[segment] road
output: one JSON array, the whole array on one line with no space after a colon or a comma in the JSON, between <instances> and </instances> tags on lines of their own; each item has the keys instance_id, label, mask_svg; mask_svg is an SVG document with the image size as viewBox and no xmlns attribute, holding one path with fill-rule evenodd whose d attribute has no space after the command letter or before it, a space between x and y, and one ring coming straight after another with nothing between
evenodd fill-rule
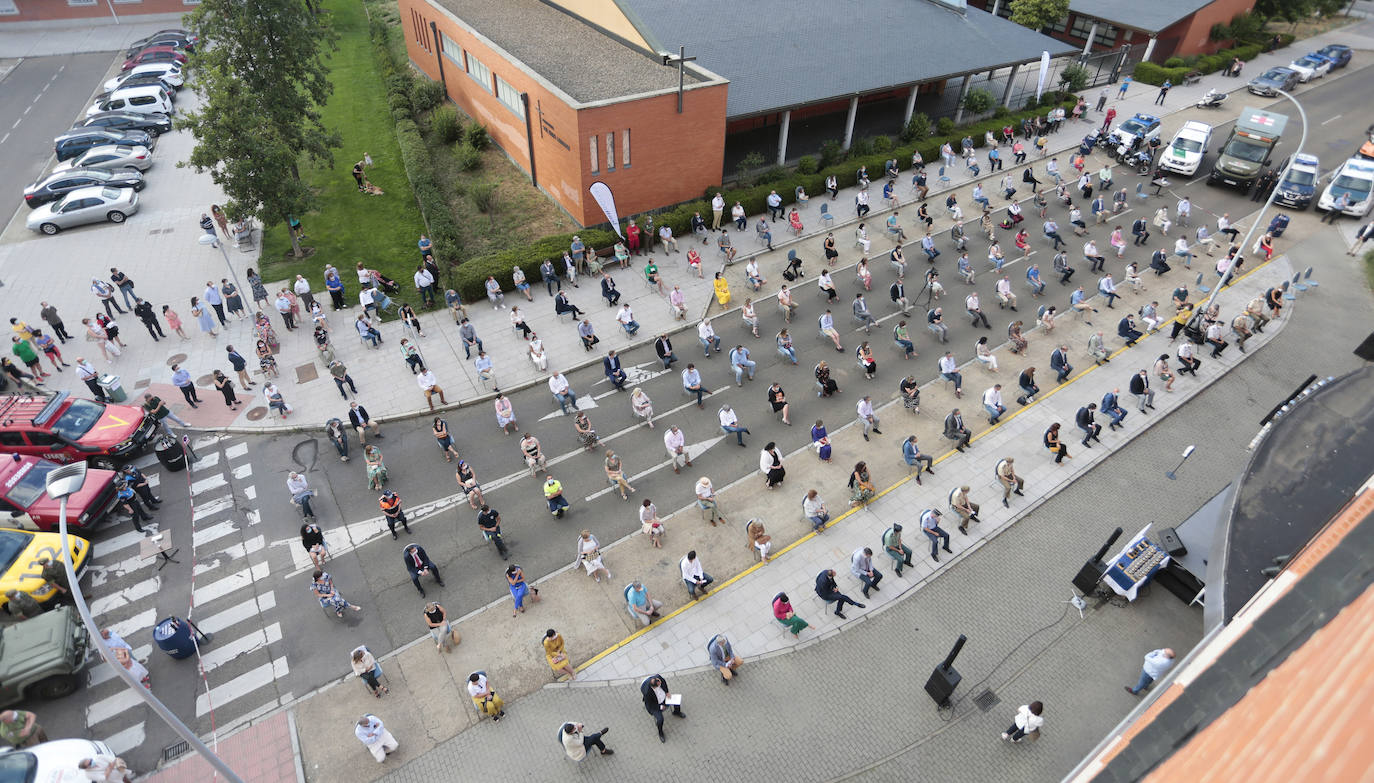
<instances>
[{"instance_id":1,"label":"road","mask_svg":"<svg viewBox=\"0 0 1374 783\"><path fill-rule=\"evenodd\" d=\"M136 538L122 530L96 533L95 577L88 588L102 624L122 629L148 659L156 692L199 732L238 723L338 677L346 670L345 652L362 639L379 652L408 643L423 632L416 597L400 560L400 546L411 539L423 545L445 574L448 588L427 587L456 617L506 595L502 561L477 533L474 511L455 500L457 486L430 434L428 419L385 424L381 441L394 488L413 512L412 534L394 542L378 518L377 493L367 490L356 437L352 461L343 465L320 435L246 436L210 440L200 447L203 459L189 473L158 476L166 502L157 518L172 531L183 561L160 572L137 559ZM733 317L716 324L725 348L744 343L758 364L755 380L737 388L722 354L706 359L690 334L673 340L681 362L665 374L650 348L632 349L621 358L655 402L657 429L649 431L631 414L626 394L613 391L595 368L569 376L604 444L600 451L586 454L545 388L528 389L511 395L523 429L536 433L574 508L563 521L550 519L537 481L525 472L514 437L501 435L487 406L445 414L464 458L472 462L490 504L501 512L513 557L533 579L570 564L576 532L586 527L607 544L636 529L635 502L650 497L664 512L688 505L694 478L708 474L719 488L755 475L759 447L772 438L784 454L809 443L808 426L819 417L833 430L852 421L858 396L872 394L877 404L891 400L905 371L929 380L941 351L924 328L919 308L910 319L920 358L905 363L891 345L890 332L898 317L886 299L891 273L883 256L875 256L871 309L882 322L866 337L852 328L847 309L856 289L848 272L835 276L843 297L834 305L846 350L840 354L814 330L821 300L810 285L802 288L800 313L792 327L800 364L792 368L773 351L772 334L783 325L771 306L760 307L762 339L755 340ZM107 737L137 768L150 768L173 737L96 668L86 694L40 708L50 732ZM300 520L283 487L287 471L303 470L320 493L316 514L335 542L331 570L342 592L365 610L341 623L323 614L308 590L307 562L297 541ZM969 241L980 297L993 322L991 332L972 328L961 310L966 287L955 281L953 254L942 234L939 266L945 277L949 347L961 362L970 361L977 336L987 334L998 345L1013 314L994 310L993 283L980 238ZM174 661L149 647L148 627L163 616L187 614L187 593L196 597L192 616L217 636L206 648L208 695L192 661ZM1337 122L1309 128L1309 144L1329 170L1354 149L1365 124ZM1193 198L1195 216L1228 212L1238 221L1256 205L1235 191L1206 187L1199 178L1172 188ZM1318 84L1301 96L1311 118L1332 117L1351 104L1351 88L1367 82L1360 72L1340 84ZM44 139L68 126L104 68L92 67L79 100L74 82L62 89L72 105L40 123L36 107L29 132ZM678 477L667 468L661 433L674 422L697 447L696 465ZM639 491L629 504L607 492L601 461L606 446L620 454ZM746 449L720 437L715 412L728 402L752 431ZM687 362L696 362L711 393L702 412L682 392L678 373ZM820 360L831 361L843 395L820 401L813 395L811 369ZM783 426L767 411L765 393L769 381L778 380L792 399L792 427ZM1187 119L1215 120L1255 104L1237 94L1224 112L1192 110L1167 118L1165 140ZM861 339L871 339L880 362L879 380L864 381L851 353ZM1024 292L1024 262L1011 259L1005 266L1022 301L1018 316L1033 326L1035 305ZM361 394L385 384L413 383L399 359L390 377L357 377ZM1032 215L1033 261L1048 271L1051 258ZM6 144L0 166L20 167L36 158ZM881 437L876 458L897 457L898 432ZM1071 259L1089 290L1096 280L1071 243ZM1066 310L1068 294L1047 272L1051 301ZM915 279L927 266L917 245L907 255ZM1295 239L1317 230L1310 215L1289 229ZM602 307L591 287L573 297L582 307ZM1109 226L1092 227L1092 237L1106 250ZM1279 146L1276 162L1296 144L1294 132ZM1118 180L1134 191L1135 176L1122 174ZM972 387L966 410L979 410ZM63 76L34 107L52 98ZM15 73L0 88L14 89ZM1113 330L1104 310L1102 328ZM1064 224L1062 208L1050 212ZM819 270L811 261L807 281Z\"/></svg>"}]
</instances>

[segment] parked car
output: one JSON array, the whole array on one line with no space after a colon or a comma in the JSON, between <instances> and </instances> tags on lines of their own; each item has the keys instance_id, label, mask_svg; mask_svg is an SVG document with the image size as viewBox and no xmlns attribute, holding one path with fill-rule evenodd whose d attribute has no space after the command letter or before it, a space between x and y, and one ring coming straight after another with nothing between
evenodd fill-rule
<instances>
[{"instance_id":1,"label":"parked car","mask_svg":"<svg viewBox=\"0 0 1374 783\"><path fill-rule=\"evenodd\" d=\"M93 467L110 468L119 460L137 457L154 439L157 429L156 422L139 407L107 403L71 396L70 392L63 391L46 398L15 394L0 396L0 442L6 452L37 456L60 463L88 460Z\"/></svg>"},{"instance_id":2,"label":"parked car","mask_svg":"<svg viewBox=\"0 0 1374 783\"><path fill-rule=\"evenodd\" d=\"M1352 56L1352 51L1349 46L1338 44L1330 44L1317 51L1317 53L1333 61L1332 70L1342 68L1348 65Z\"/></svg>"},{"instance_id":3,"label":"parked car","mask_svg":"<svg viewBox=\"0 0 1374 783\"><path fill-rule=\"evenodd\" d=\"M28 229L52 235L64 229L91 223L107 221L118 224L123 223L128 216L138 212L139 195L130 188L90 187L71 191L59 201L35 208L26 222Z\"/></svg>"},{"instance_id":4,"label":"parked car","mask_svg":"<svg viewBox=\"0 0 1374 783\"><path fill-rule=\"evenodd\" d=\"M131 188L135 190L142 190L146 183L142 173L136 170L122 169L111 170L100 168L81 168L55 170L26 187L24 193L25 203L32 209L59 199L67 193L78 188L95 186L104 187Z\"/></svg>"},{"instance_id":5,"label":"parked car","mask_svg":"<svg viewBox=\"0 0 1374 783\"><path fill-rule=\"evenodd\" d=\"M169 30L149 35L131 44L126 52L126 57L130 57L147 48L158 46L170 46L193 52L198 42L198 37L181 30Z\"/></svg>"},{"instance_id":6,"label":"parked car","mask_svg":"<svg viewBox=\"0 0 1374 783\"><path fill-rule=\"evenodd\" d=\"M89 635L73 607L59 606L38 616L0 629L0 709L33 699L51 700L73 694L81 683L80 672L85 668L90 642ZM0 750L0 781L27 783L50 783L77 780L63 773L94 753L111 753L105 743L79 739L64 739L42 743L23 750L6 747Z\"/></svg>"},{"instance_id":7,"label":"parked car","mask_svg":"<svg viewBox=\"0 0 1374 783\"><path fill-rule=\"evenodd\" d=\"M1300 83L1305 83L1317 78L1324 77L1331 67L1331 61L1324 57L1312 54L1308 54L1292 62L1288 67L1298 73Z\"/></svg>"},{"instance_id":8,"label":"parked car","mask_svg":"<svg viewBox=\"0 0 1374 783\"><path fill-rule=\"evenodd\" d=\"M1189 176L1197 172L1207 149L1213 130L1211 126L1197 121L1187 121L1164 150L1159 159L1159 168Z\"/></svg>"},{"instance_id":9,"label":"parked car","mask_svg":"<svg viewBox=\"0 0 1374 783\"><path fill-rule=\"evenodd\" d=\"M116 111L98 113L88 116L82 124L75 127L101 127L114 130L124 130L128 129L145 131L153 138L172 129L172 122L167 115L159 113L147 113Z\"/></svg>"},{"instance_id":10,"label":"parked car","mask_svg":"<svg viewBox=\"0 0 1374 783\"><path fill-rule=\"evenodd\" d=\"M1141 137L1145 143L1158 137L1160 133L1161 120L1156 116L1138 113L1123 121L1115 128L1110 131L1109 137L1114 145L1130 145L1136 137Z\"/></svg>"},{"instance_id":11,"label":"parked car","mask_svg":"<svg viewBox=\"0 0 1374 783\"><path fill-rule=\"evenodd\" d=\"M111 170L128 169L142 172L152 165L152 154L146 147L129 145L107 145L90 149L76 158L57 164L52 170L53 174L61 173L78 168L98 168Z\"/></svg>"},{"instance_id":12,"label":"parked car","mask_svg":"<svg viewBox=\"0 0 1374 783\"><path fill-rule=\"evenodd\" d=\"M93 101L97 102L107 100L118 90L131 88L139 86L149 86L156 87L162 90L162 96L167 100L169 104L174 106L176 102L176 90L155 74L145 74L127 80L113 90L104 90L93 97Z\"/></svg>"},{"instance_id":13,"label":"parked car","mask_svg":"<svg viewBox=\"0 0 1374 783\"><path fill-rule=\"evenodd\" d=\"M123 86L110 93L108 97L97 100L87 109L87 116L110 111L122 111L170 115L174 109L169 96L162 85L138 85L136 86Z\"/></svg>"},{"instance_id":14,"label":"parked car","mask_svg":"<svg viewBox=\"0 0 1374 783\"><path fill-rule=\"evenodd\" d=\"M55 154L58 161L65 161L78 156L87 150L97 146L116 145L141 146L152 150L155 146L155 140L149 133L140 130L126 129L89 128L82 127L64 132L54 139Z\"/></svg>"},{"instance_id":15,"label":"parked car","mask_svg":"<svg viewBox=\"0 0 1374 783\"><path fill-rule=\"evenodd\" d=\"M1274 203L1303 210L1309 207L1316 193L1316 187L1320 170L1318 157L1309 154L1301 153L1294 156L1290 168L1287 161L1279 165L1279 171L1288 171L1276 188Z\"/></svg>"},{"instance_id":16,"label":"parked car","mask_svg":"<svg viewBox=\"0 0 1374 783\"><path fill-rule=\"evenodd\" d=\"M42 579L40 559L46 557L57 560L62 558L61 538L60 534L9 529L0 529L0 607L9 604L4 594L11 589L30 594L41 605L55 599L57 591ZM90 551L90 543L83 539L70 536L72 561L79 574L85 567Z\"/></svg>"},{"instance_id":17,"label":"parked car","mask_svg":"<svg viewBox=\"0 0 1374 783\"><path fill-rule=\"evenodd\" d=\"M1279 90L1290 92L1298 82L1299 76L1297 72L1288 67L1275 67L1269 69L1249 82L1247 88L1251 93L1269 97L1276 96Z\"/></svg>"},{"instance_id":18,"label":"parked car","mask_svg":"<svg viewBox=\"0 0 1374 783\"><path fill-rule=\"evenodd\" d=\"M146 63L116 75L104 83L103 88L106 92L112 91L129 81L140 77L155 76L174 91L179 89L184 83L184 75L179 65L175 61Z\"/></svg>"},{"instance_id":19,"label":"parked car","mask_svg":"<svg viewBox=\"0 0 1374 783\"><path fill-rule=\"evenodd\" d=\"M0 453L0 525L10 528L51 532L58 530L61 503L47 494L46 481L49 474L61 466L56 463L33 456ZM90 529L105 521L118 498L115 483L118 474L113 471L92 468L88 470L82 489L68 498L68 523L71 528Z\"/></svg>"},{"instance_id":20,"label":"parked car","mask_svg":"<svg viewBox=\"0 0 1374 783\"><path fill-rule=\"evenodd\" d=\"M136 66L144 63L173 61L184 64L188 58L184 51L168 46L157 46L142 50L127 59L121 67L122 71L130 70Z\"/></svg>"},{"instance_id":21,"label":"parked car","mask_svg":"<svg viewBox=\"0 0 1374 783\"><path fill-rule=\"evenodd\" d=\"M1343 214L1359 218L1369 214L1371 205L1371 193L1374 189L1374 162L1360 157L1355 157L1346 161L1331 175L1329 183L1318 202L1318 210L1325 212L1335 208L1337 199L1343 194L1349 195L1350 205L1341 210Z\"/></svg>"}]
</instances>

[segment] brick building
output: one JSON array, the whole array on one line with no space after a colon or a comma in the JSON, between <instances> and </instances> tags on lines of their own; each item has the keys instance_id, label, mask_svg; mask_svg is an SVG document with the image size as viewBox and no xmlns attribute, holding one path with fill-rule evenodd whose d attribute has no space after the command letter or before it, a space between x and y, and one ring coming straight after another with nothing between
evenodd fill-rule
<instances>
[{"instance_id":1,"label":"brick building","mask_svg":"<svg viewBox=\"0 0 1374 783\"><path fill-rule=\"evenodd\" d=\"M1071 0L1067 17L1043 30L1054 38L1081 46L1083 54L1128 46L1145 48L1138 59L1162 63L1170 57L1212 53L1224 47L1227 42L1212 42L1209 37L1212 25L1229 23L1236 15L1251 12L1255 0L1149 0L1145 2L1127 2L1123 0ZM1004 18L1010 18L1011 0L969 0L970 4Z\"/></svg>"},{"instance_id":2,"label":"brick building","mask_svg":"<svg viewBox=\"0 0 1374 783\"><path fill-rule=\"evenodd\" d=\"M161 14L182 14L193 10L200 0L0 0L0 30L6 25L51 25L89 21L94 23L115 21L119 19L144 17Z\"/></svg>"}]
</instances>

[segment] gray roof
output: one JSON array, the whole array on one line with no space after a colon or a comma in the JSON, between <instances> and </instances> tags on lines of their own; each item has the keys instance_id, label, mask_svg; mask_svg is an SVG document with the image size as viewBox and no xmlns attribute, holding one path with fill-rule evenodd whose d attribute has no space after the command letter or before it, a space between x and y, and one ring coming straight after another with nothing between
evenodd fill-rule
<instances>
[{"instance_id":1,"label":"gray roof","mask_svg":"<svg viewBox=\"0 0 1374 783\"><path fill-rule=\"evenodd\" d=\"M741 117L932 80L1037 59L1046 49L1053 56L1078 49L975 8L962 13L933 0L865 0L860 4L830 0L755 0L742 4L734 0L617 0L654 48L675 52L680 44L708 70L730 80L727 117Z\"/></svg>"},{"instance_id":2,"label":"gray roof","mask_svg":"<svg viewBox=\"0 0 1374 783\"><path fill-rule=\"evenodd\" d=\"M1123 0L1070 0L1070 12L1112 23L1117 26L1130 28L1148 33L1158 33L1209 4L1214 0L1149 0L1145 2L1127 2Z\"/></svg>"},{"instance_id":3,"label":"gray roof","mask_svg":"<svg viewBox=\"0 0 1374 783\"><path fill-rule=\"evenodd\" d=\"M587 103L678 87L678 68L664 66L647 55L603 34L575 18L537 0L434 0L436 5L449 11L479 33L524 63L534 72L577 101ZM689 84L700 81L689 70L685 76ZM501 67L496 63L485 63L499 75Z\"/></svg>"}]
</instances>

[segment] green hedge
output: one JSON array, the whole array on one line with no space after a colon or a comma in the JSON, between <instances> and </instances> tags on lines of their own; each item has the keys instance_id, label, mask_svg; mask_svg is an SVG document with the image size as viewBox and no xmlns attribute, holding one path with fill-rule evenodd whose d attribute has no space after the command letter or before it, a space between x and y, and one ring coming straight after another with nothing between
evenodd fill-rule
<instances>
[{"instance_id":1,"label":"green hedge","mask_svg":"<svg viewBox=\"0 0 1374 783\"><path fill-rule=\"evenodd\" d=\"M915 143L899 144L885 152L853 157L809 174L793 171L778 179L749 187L726 188L716 185L706 188L702 198L652 212L655 226L668 225L678 239L691 236L690 223L694 213L699 212L710 221L710 198L717 192L723 193L728 209L738 200L749 215L766 213L766 197L775 189L787 205L795 202L795 188L801 186L811 198L823 193L826 178L833 173L841 189L856 184L856 173L860 165L866 165L873 180L878 182L886 160L896 158L907 172L912 152L919 148L933 178L940 163L939 148L946 139L957 148L963 135L970 135L976 148L983 146L983 134L990 129L996 133L1007 124L1019 127L1022 118L1044 115L1050 106L1062 105L1068 110L1076 103L1076 97L1059 98L1052 92L1046 95L1041 106L1033 110L1014 112L1003 118L992 118L964 126L947 138L932 138ZM505 290L512 289L511 274L513 266L520 266L530 281L540 280L538 268L546 258L561 260L562 254L569 247L573 233L545 237L523 246L467 260L454 271L453 285L467 301L485 296L483 283L488 275L495 276ZM605 229L586 229L576 232L590 248L602 249L612 246L617 239L612 231ZM715 257L712 245L708 259Z\"/></svg>"},{"instance_id":2,"label":"green hedge","mask_svg":"<svg viewBox=\"0 0 1374 783\"><path fill-rule=\"evenodd\" d=\"M1223 69L1228 66L1235 57L1247 62L1254 59L1264 48L1263 44L1251 43L1199 57L1193 66L1167 67L1146 61L1137 64L1132 74L1133 79L1138 82L1159 86L1168 78L1175 86L1181 83L1185 75L1195 70L1205 73L1212 73ZM1291 44L1294 39L1293 35L1281 35L1282 47ZM1182 62L1182 58L1171 58L1165 63Z\"/></svg>"}]
</instances>

